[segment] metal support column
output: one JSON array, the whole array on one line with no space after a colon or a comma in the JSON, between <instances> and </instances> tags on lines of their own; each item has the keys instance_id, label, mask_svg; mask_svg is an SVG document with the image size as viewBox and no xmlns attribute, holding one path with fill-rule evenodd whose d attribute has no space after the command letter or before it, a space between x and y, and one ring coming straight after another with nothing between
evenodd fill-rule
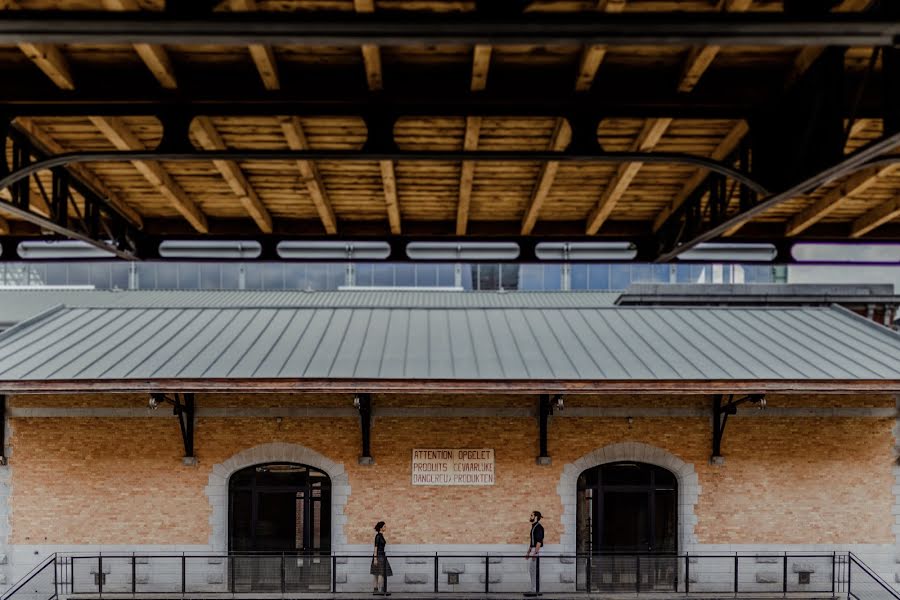
<instances>
[{"instance_id":1,"label":"metal support column","mask_svg":"<svg viewBox=\"0 0 900 600\"><path fill-rule=\"evenodd\" d=\"M374 464L374 459L371 454L371 434L372 412L372 403L370 394L357 394L354 400L354 405L359 412L360 417L361 437L361 453L359 459L359 464L364 465L369 465Z\"/></svg>"},{"instance_id":2,"label":"metal support column","mask_svg":"<svg viewBox=\"0 0 900 600\"><path fill-rule=\"evenodd\" d=\"M7 465L6 444L6 425L7 405L6 396L0 393L0 466Z\"/></svg>"},{"instance_id":3,"label":"metal support column","mask_svg":"<svg viewBox=\"0 0 900 600\"><path fill-rule=\"evenodd\" d=\"M742 404L747 403L756 403L760 409L765 408L766 404L765 394L753 394L735 399L733 395L728 397L728 401L725 403L725 396L720 394L713 397L712 405L713 421L712 451L710 462L714 464L720 464L725 461L721 453L721 444L728 417L737 413L737 407Z\"/></svg>"},{"instance_id":4,"label":"metal support column","mask_svg":"<svg viewBox=\"0 0 900 600\"><path fill-rule=\"evenodd\" d=\"M542 465L547 465L551 464L551 459L548 452L548 426L549 418L553 411L550 394L542 394L539 398L538 408L539 426L539 455L537 458L537 464Z\"/></svg>"}]
</instances>

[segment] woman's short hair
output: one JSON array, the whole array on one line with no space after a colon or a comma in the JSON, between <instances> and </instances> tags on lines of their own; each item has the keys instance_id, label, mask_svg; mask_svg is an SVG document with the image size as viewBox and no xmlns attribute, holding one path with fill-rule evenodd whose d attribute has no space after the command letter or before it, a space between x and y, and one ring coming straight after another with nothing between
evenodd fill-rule
<instances>
[{"instance_id":1,"label":"woman's short hair","mask_svg":"<svg viewBox=\"0 0 900 600\"><path fill-rule=\"evenodd\" d=\"M380 521L376 523L375 528L374 526L375 531L380 532L383 527L384 527L385 523L384 521Z\"/></svg>"}]
</instances>

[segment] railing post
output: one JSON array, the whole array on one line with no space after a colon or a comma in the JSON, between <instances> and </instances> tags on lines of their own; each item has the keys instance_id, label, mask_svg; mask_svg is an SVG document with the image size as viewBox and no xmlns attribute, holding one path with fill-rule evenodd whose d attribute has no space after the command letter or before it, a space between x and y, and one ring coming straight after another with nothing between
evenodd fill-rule
<instances>
[{"instance_id":1,"label":"railing post","mask_svg":"<svg viewBox=\"0 0 900 600\"><path fill-rule=\"evenodd\" d=\"M439 590L439 584L438 580L439 574L439 558L437 553L435 553L434 562L434 593L437 594Z\"/></svg>"},{"instance_id":2,"label":"railing post","mask_svg":"<svg viewBox=\"0 0 900 600\"><path fill-rule=\"evenodd\" d=\"M60 595L59 591L59 587L57 574L57 570L58 566L57 563L57 559L58 555L54 552L53 559L53 570L54 590L57 597Z\"/></svg>"},{"instance_id":3,"label":"railing post","mask_svg":"<svg viewBox=\"0 0 900 600\"><path fill-rule=\"evenodd\" d=\"M786 595L787 591L787 553L785 553L783 560L783 595Z\"/></svg>"},{"instance_id":4,"label":"railing post","mask_svg":"<svg viewBox=\"0 0 900 600\"><path fill-rule=\"evenodd\" d=\"M337 572L336 574L337 566L337 558L335 554L332 554L331 558L332 566L331 589L332 593L337 593L336 587L337 583Z\"/></svg>"},{"instance_id":5,"label":"railing post","mask_svg":"<svg viewBox=\"0 0 900 600\"><path fill-rule=\"evenodd\" d=\"M136 559L134 551L132 554L131 568L132 580L132 594L136 594Z\"/></svg>"},{"instance_id":6,"label":"railing post","mask_svg":"<svg viewBox=\"0 0 900 600\"><path fill-rule=\"evenodd\" d=\"M228 562L229 580L229 591L233 594L235 590L234 565L234 556L230 553L226 553L226 558Z\"/></svg>"},{"instance_id":7,"label":"railing post","mask_svg":"<svg viewBox=\"0 0 900 600\"><path fill-rule=\"evenodd\" d=\"M282 551L281 555L280 570L281 594L284 595L285 591L285 555Z\"/></svg>"},{"instance_id":8,"label":"railing post","mask_svg":"<svg viewBox=\"0 0 900 600\"><path fill-rule=\"evenodd\" d=\"M736 552L734 559L734 592L737 596L739 585L738 571L739 567L739 558Z\"/></svg>"},{"instance_id":9,"label":"railing post","mask_svg":"<svg viewBox=\"0 0 900 600\"><path fill-rule=\"evenodd\" d=\"M540 552L537 552L535 559L536 562L535 567L536 572L535 583L535 594L540 595Z\"/></svg>"},{"instance_id":10,"label":"railing post","mask_svg":"<svg viewBox=\"0 0 900 600\"><path fill-rule=\"evenodd\" d=\"M850 553L848 551L847 556L846 568L847 572L846 580L847 592L847 598L853 597L852 596L851 581L852 565Z\"/></svg>"},{"instance_id":11,"label":"railing post","mask_svg":"<svg viewBox=\"0 0 900 600\"><path fill-rule=\"evenodd\" d=\"M592 552L588 552L587 560L586 564L587 566L586 577L586 592L589 593L591 592L592 584Z\"/></svg>"},{"instance_id":12,"label":"railing post","mask_svg":"<svg viewBox=\"0 0 900 600\"><path fill-rule=\"evenodd\" d=\"M835 570L836 552L833 552L832 558L831 573L831 593L833 598L835 592Z\"/></svg>"},{"instance_id":13,"label":"railing post","mask_svg":"<svg viewBox=\"0 0 900 600\"><path fill-rule=\"evenodd\" d=\"M103 580L103 574L102 555L98 555L98 593L102 596Z\"/></svg>"},{"instance_id":14,"label":"railing post","mask_svg":"<svg viewBox=\"0 0 900 600\"><path fill-rule=\"evenodd\" d=\"M485 594L489 593L490 569L490 558L487 553L485 556Z\"/></svg>"},{"instance_id":15,"label":"railing post","mask_svg":"<svg viewBox=\"0 0 900 600\"><path fill-rule=\"evenodd\" d=\"M690 558L687 553L685 556L685 593L689 595L690 579Z\"/></svg>"},{"instance_id":16,"label":"railing post","mask_svg":"<svg viewBox=\"0 0 900 600\"><path fill-rule=\"evenodd\" d=\"M640 594L640 555L635 555L635 559L636 589L636 593Z\"/></svg>"},{"instance_id":17,"label":"railing post","mask_svg":"<svg viewBox=\"0 0 900 600\"><path fill-rule=\"evenodd\" d=\"M184 552L182 553L181 568L182 566L181 573L181 592L183 596L186 592L186 557Z\"/></svg>"}]
</instances>

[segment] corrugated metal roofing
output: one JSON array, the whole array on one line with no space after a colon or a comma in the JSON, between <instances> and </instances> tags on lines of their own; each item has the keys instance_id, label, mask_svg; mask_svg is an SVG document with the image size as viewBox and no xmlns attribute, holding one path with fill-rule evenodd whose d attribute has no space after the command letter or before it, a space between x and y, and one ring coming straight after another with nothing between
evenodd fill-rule
<instances>
[{"instance_id":1,"label":"corrugated metal roofing","mask_svg":"<svg viewBox=\"0 0 900 600\"><path fill-rule=\"evenodd\" d=\"M620 292L459 292L423 290L385 290L321 291L312 292L296 291L205 291L159 290L116 291L102 290L22 290L8 291L0 290L0 324L14 324L59 305L74 307L167 307L176 308L231 307L366 307L425 308L570 307L585 308L614 305Z\"/></svg>"},{"instance_id":2,"label":"corrugated metal roofing","mask_svg":"<svg viewBox=\"0 0 900 600\"><path fill-rule=\"evenodd\" d=\"M610 380L668 381L845 380L900 381L900 335L840 308L428 308L327 307L277 308L261 306L241 308L144 307L62 308L0 334L0 381L214 379L487 380L550 380L583 381Z\"/></svg>"}]
</instances>

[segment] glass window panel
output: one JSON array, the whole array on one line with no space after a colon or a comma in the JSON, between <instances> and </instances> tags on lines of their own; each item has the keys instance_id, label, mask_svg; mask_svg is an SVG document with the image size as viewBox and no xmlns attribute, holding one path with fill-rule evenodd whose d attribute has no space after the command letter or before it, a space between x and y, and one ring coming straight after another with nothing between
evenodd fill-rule
<instances>
[{"instance_id":1,"label":"glass window panel","mask_svg":"<svg viewBox=\"0 0 900 600\"><path fill-rule=\"evenodd\" d=\"M610 265L606 264L599 264L597 265L590 265L588 270L589 288L595 290L606 290L610 288Z\"/></svg>"},{"instance_id":2,"label":"glass window panel","mask_svg":"<svg viewBox=\"0 0 900 600\"><path fill-rule=\"evenodd\" d=\"M90 265L90 273L91 285L92 285L99 289L108 289L110 286L110 276L109 267L107 264L99 263L94 263Z\"/></svg>"},{"instance_id":3,"label":"glass window panel","mask_svg":"<svg viewBox=\"0 0 900 600\"><path fill-rule=\"evenodd\" d=\"M604 486L615 485L649 485L651 469L646 465L639 463L615 463L604 465L601 470L601 481Z\"/></svg>"},{"instance_id":4,"label":"glass window panel","mask_svg":"<svg viewBox=\"0 0 900 600\"><path fill-rule=\"evenodd\" d=\"M356 264L356 285L361 286L368 287L373 285L374 269L373 264Z\"/></svg>"},{"instance_id":5,"label":"glass window panel","mask_svg":"<svg viewBox=\"0 0 900 600\"><path fill-rule=\"evenodd\" d=\"M247 290L259 290L263 289L262 271L260 268L261 263L246 263L242 266L244 267L245 285Z\"/></svg>"},{"instance_id":6,"label":"glass window panel","mask_svg":"<svg viewBox=\"0 0 900 600\"><path fill-rule=\"evenodd\" d=\"M670 265L666 264L661 264L659 265L651 265L653 273L652 277L654 283L669 283L670 277Z\"/></svg>"},{"instance_id":7,"label":"glass window panel","mask_svg":"<svg viewBox=\"0 0 900 600\"><path fill-rule=\"evenodd\" d=\"M562 286L562 265L558 264L550 264L546 265L543 265L544 274L543 281L543 290L560 290Z\"/></svg>"},{"instance_id":8,"label":"glass window panel","mask_svg":"<svg viewBox=\"0 0 900 600\"><path fill-rule=\"evenodd\" d=\"M327 270L328 276L326 285L328 290L337 290L338 288L346 283L346 263L327 264Z\"/></svg>"},{"instance_id":9,"label":"glass window panel","mask_svg":"<svg viewBox=\"0 0 900 600\"><path fill-rule=\"evenodd\" d=\"M155 263L138 262L137 267L138 285L139 289L157 289L156 276L157 271Z\"/></svg>"},{"instance_id":10,"label":"glass window panel","mask_svg":"<svg viewBox=\"0 0 900 600\"><path fill-rule=\"evenodd\" d=\"M280 290L284 289L284 273L282 263L263 263L257 266L261 270L262 285L262 289L271 290Z\"/></svg>"},{"instance_id":11,"label":"glass window panel","mask_svg":"<svg viewBox=\"0 0 900 600\"><path fill-rule=\"evenodd\" d=\"M208 263L203 263L199 265L200 287L201 289L212 290L222 289L221 278L221 272L222 264Z\"/></svg>"},{"instance_id":12,"label":"glass window panel","mask_svg":"<svg viewBox=\"0 0 900 600\"><path fill-rule=\"evenodd\" d=\"M433 287L437 285L438 274L437 271L438 265L430 264L420 264L415 266L415 285L418 287Z\"/></svg>"},{"instance_id":13,"label":"glass window panel","mask_svg":"<svg viewBox=\"0 0 900 600\"><path fill-rule=\"evenodd\" d=\"M611 274L610 289L615 290L625 290L631 284L631 265L627 264L612 264L610 267Z\"/></svg>"},{"instance_id":14,"label":"glass window panel","mask_svg":"<svg viewBox=\"0 0 900 600\"><path fill-rule=\"evenodd\" d=\"M395 285L401 287L411 287L415 285L415 278L414 265L410 264L397 264L395 267Z\"/></svg>"},{"instance_id":15,"label":"glass window panel","mask_svg":"<svg viewBox=\"0 0 900 600\"><path fill-rule=\"evenodd\" d=\"M46 265L46 279L47 285L65 285L68 283L67 278L67 264L63 263L50 263Z\"/></svg>"},{"instance_id":16,"label":"glass window panel","mask_svg":"<svg viewBox=\"0 0 900 600\"><path fill-rule=\"evenodd\" d=\"M129 274L132 263L120 262L109 264L110 272L110 284L113 289L128 289L129 285Z\"/></svg>"},{"instance_id":17,"label":"glass window panel","mask_svg":"<svg viewBox=\"0 0 900 600\"><path fill-rule=\"evenodd\" d=\"M378 264L374 266L374 286L379 287L389 287L394 285L394 270L392 264Z\"/></svg>"},{"instance_id":18,"label":"glass window panel","mask_svg":"<svg viewBox=\"0 0 900 600\"><path fill-rule=\"evenodd\" d=\"M436 285L444 287L450 287L454 286L455 274L455 265L449 264L440 264L436 266L436 271L437 281Z\"/></svg>"},{"instance_id":19,"label":"glass window panel","mask_svg":"<svg viewBox=\"0 0 900 600\"><path fill-rule=\"evenodd\" d=\"M584 290L588 289L588 265L579 264L571 265L570 276L570 286L572 290Z\"/></svg>"},{"instance_id":20,"label":"glass window panel","mask_svg":"<svg viewBox=\"0 0 900 600\"><path fill-rule=\"evenodd\" d=\"M68 285L90 285L90 266L86 263L69 263L68 268Z\"/></svg>"},{"instance_id":21,"label":"glass window panel","mask_svg":"<svg viewBox=\"0 0 900 600\"><path fill-rule=\"evenodd\" d=\"M177 263L178 281L178 289L191 290L199 289L200 285L199 263Z\"/></svg>"},{"instance_id":22,"label":"glass window panel","mask_svg":"<svg viewBox=\"0 0 900 600\"><path fill-rule=\"evenodd\" d=\"M240 277L239 272L242 265L235 263L224 263L219 266L221 281L221 289L230 290L235 290L240 288Z\"/></svg>"},{"instance_id":23,"label":"glass window panel","mask_svg":"<svg viewBox=\"0 0 900 600\"><path fill-rule=\"evenodd\" d=\"M178 282L177 265L173 263L156 263L156 289L178 289Z\"/></svg>"}]
</instances>

